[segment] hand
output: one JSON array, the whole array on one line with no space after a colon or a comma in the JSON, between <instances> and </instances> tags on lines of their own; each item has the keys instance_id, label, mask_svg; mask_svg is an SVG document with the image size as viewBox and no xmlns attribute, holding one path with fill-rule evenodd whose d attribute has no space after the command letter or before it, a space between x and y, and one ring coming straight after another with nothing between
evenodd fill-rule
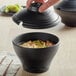
<instances>
[{"instance_id":1,"label":"hand","mask_svg":"<svg viewBox=\"0 0 76 76\"><path fill-rule=\"evenodd\" d=\"M42 3L42 4L39 9L39 12L43 12L48 8L59 1L60 0L47 0L49 1L41 0L27 0L27 5L26 5L28 9L29 7L30 6L32 2L38 2Z\"/></svg>"}]
</instances>

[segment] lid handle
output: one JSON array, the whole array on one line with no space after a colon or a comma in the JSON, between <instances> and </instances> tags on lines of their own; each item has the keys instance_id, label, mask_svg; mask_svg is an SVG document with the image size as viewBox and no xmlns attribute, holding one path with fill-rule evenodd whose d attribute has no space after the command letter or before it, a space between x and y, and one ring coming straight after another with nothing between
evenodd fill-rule
<instances>
[{"instance_id":1,"label":"lid handle","mask_svg":"<svg viewBox=\"0 0 76 76\"><path fill-rule=\"evenodd\" d=\"M38 2L36 3L32 3L28 10L35 12L38 12L39 7L43 4Z\"/></svg>"}]
</instances>

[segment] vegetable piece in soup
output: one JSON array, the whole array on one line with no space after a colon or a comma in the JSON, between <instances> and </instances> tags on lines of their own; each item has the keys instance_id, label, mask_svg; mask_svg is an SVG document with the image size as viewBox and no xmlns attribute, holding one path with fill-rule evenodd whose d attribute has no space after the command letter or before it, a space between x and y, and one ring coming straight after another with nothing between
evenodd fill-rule
<instances>
[{"instance_id":1,"label":"vegetable piece in soup","mask_svg":"<svg viewBox=\"0 0 76 76\"><path fill-rule=\"evenodd\" d=\"M31 40L26 42L25 42L20 45L20 46L28 48L44 48L48 47L53 46L53 43L49 41L36 40L32 41Z\"/></svg>"}]
</instances>

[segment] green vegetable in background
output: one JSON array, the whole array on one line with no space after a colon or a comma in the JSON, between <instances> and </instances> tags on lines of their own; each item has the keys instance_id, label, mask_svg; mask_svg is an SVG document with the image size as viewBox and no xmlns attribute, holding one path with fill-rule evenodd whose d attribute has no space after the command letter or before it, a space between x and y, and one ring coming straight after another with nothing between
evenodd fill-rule
<instances>
[{"instance_id":1,"label":"green vegetable in background","mask_svg":"<svg viewBox=\"0 0 76 76\"><path fill-rule=\"evenodd\" d=\"M7 13L9 12L9 9L7 8L5 8L4 12Z\"/></svg>"},{"instance_id":2,"label":"green vegetable in background","mask_svg":"<svg viewBox=\"0 0 76 76\"><path fill-rule=\"evenodd\" d=\"M15 12L15 13L21 10L21 6L18 4L14 4L16 5L10 5L6 6L5 10L3 11L6 13L11 12Z\"/></svg>"}]
</instances>

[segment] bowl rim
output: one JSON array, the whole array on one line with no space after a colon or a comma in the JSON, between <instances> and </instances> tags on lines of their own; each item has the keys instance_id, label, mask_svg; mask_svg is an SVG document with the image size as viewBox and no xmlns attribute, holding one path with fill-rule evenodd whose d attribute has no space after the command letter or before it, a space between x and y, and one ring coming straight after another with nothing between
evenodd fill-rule
<instances>
[{"instance_id":1,"label":"bowl rim","mask_svg":"<svg viewBox=\"0 0 76 76\"><path fill-rule=\"evenodd\" d=\"M17 36L12 40L12 43L16 46L23 49L29 49L36 50L39 49L37 50L41 49L45 49L52 48L60 44L60 40L59 37L53 34L42 32L30 32L28 33L24 33ZM34 34L35 33L39 33L46 34L56 37L58 40L58 42L52 46L44 48L31 48L23 47L18 44L17 44L14 42L16 38L17 38L23 35L28 34Z\"/></svg>"},{"instance_id":2,"label":"bowl rim","mask_svg":"<svg viewBox=\"0 0 76 76\"><path fill-rule=\"evenodd\" d=\"M56 7L53 7L57 10L62 11L64 12L76 14L76 10L68 10L60 9Z\"/></svg>"}]
</instances>

